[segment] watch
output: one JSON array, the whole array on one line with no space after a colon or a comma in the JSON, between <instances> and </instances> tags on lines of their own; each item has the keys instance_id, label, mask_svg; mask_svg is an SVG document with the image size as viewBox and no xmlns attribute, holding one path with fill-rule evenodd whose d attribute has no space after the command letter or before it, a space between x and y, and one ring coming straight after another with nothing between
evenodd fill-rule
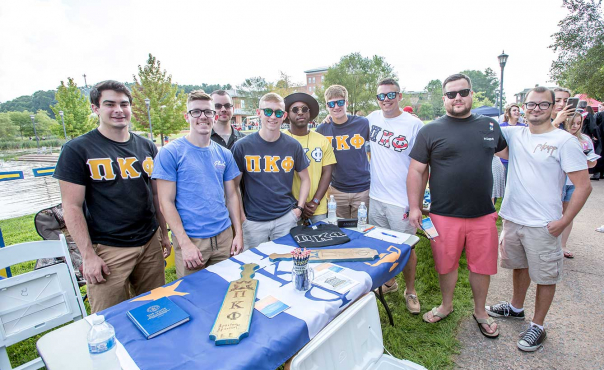
<instances>
[{"instance_id":1,"label":"watch","mask_svg":"<svg viewBox=\"0 0 604 370\"><path fill-rule=\"evenodd\" d=\"M298 205L296 203L293 208L294 209L299 209L303 214L304 209Z\"/></svg>"},{"instance_id":2,"label":"watch","mask_svg":"<svg viewBox=\"0 0 604 370\"><path fill-rule=\"evenodd\" d=\"M313 201L312 202L316 204L317 205L321 204L320 203L320 200L316 198L315 198L311 200Z\"/></svg>"}]
</instances>

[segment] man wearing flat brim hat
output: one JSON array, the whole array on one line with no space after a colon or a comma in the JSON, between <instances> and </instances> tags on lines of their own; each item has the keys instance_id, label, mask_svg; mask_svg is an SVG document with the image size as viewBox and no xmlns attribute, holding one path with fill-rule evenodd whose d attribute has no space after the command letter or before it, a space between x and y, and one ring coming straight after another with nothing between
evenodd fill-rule
<instances>
[{"instance_id":1,"label":"man wearing flat brim hat","mask_svg":"<svg viewBox=\"0 0 604 370\"><path fill-rule=\"evenodd\" d=\"M326 193L331 180L332 169L336 161L332 146L326 137L309 129L309 123L317 117L319 112L319 104L311 95L304 93L293 93L285 98L285 107L290 126L286 134L297 140L302 146L306 155L310 161L309 172L311 183L310 191L305 203L302 219L309 220L314 223L327 218L327 204ZM300 179L296 173L293 183L292 192L295 195L299 194Z\"/></svg>"}]
</instances>

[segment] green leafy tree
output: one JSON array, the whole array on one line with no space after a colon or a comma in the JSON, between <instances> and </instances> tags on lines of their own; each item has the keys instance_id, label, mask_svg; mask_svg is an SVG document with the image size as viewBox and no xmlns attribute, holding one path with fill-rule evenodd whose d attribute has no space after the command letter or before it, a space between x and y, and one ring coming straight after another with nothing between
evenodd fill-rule
<instances>
[{"instance_id":1,"label":"green leafy tree","mask_svg":"<svg viewBox=\"0 0 604 370\"><path fill-rule=\"evenodd\" d=\"M492 102L498 101L499 89L499 80L495 72L490 68L486 68L484 72L477 70L466 70L459 72L466 75L471 78L472 84L472 88L474 92L482 92L484 96ZM505 95L504 97L504 106L505 104Z\"/></svg>"},{"instance_id":2,"label":"green leafy tree","mask_svg":"<svg viewBox=\"0 0 604 370\"><path fill-rule=\"evenodd\" d=\"M370 113L378 108L375 96L378 81L383 78L396 76L391 65L387 63L383 57L376 55L370 58L364 57L359 53L353 53L342 57L338 63L328 69L323 84L323 88L317 90L316 94L319 101L320 105L325 106L324 92L324 88L336 84L346 87L348 93L349 109L350 113L354 115L360 112L364 114Z\"/></svg>"},{"instance_id":3,"label":"green leafy tree","mask_svg":"<svg viewBox=\"0 0 604 370\"><path fill-rule=\"evenodd\" d=\"M270 85L263 77L258 76L246 79L242 84L237 87L238 91L242 96L242 97L245 102L245 106L252 109L258 109L259 105L259 101L262 96L270 91L269 89Z\"/></svg>"},{"instance_id":4,"label":"green leafy tree","mask_svg":"<svg viewBox=\"0 0 604 370\"><path fill-rule=\"evenodd\" d=\"M61 120L59 112L63 110L66 130L68 137L74 138L90 131L96 127L88 118L91 112L90 104L88 100L81 92L73 78L68 78L67 84L62 81L56 92L55 98L57 103L50 107L56 117Z\"/></svg>"},{"instance_id":5,"label":"green leafy tree","mask_svg":"<svg viewBox=\"0 0 604 370\"><path fill-rule=\"evenodd\" d=\"M489 98L485 96L485 93L481 91L482 92L475 92L473 96L472 107L472 109L484 106L494 107L494 102L492 102Z\"/></svg>"},{"instance_id":6,"label":"green leafy tree","mask_svg":"<svg viewBox=\"0 0 604 370\"><path fill-rule=\"evenodd\" d=\"M429 82L425 88L426 92L426 97L427 101L431 104L433 110L433 114L432 118L444 115L445 111L444 104L442 98L443 95L442 90L442 82L437 79Z\"/></svg>"},{"instance_id":7,"label":"green leafy tree","mask_svg":"<svg viewBox=\"0 0 604 370\"><path fill-rule=\"evenodd\" d=\"M0 104L0 112L23 111L37 111L41 109L47 111L50 117L54 119L54 111L53 113L49 105L56 104L55 96L56 90L49 90L47 91L38 91L31 95L25 95L4 103Z\"/></svg>"},{"instance_id":8,"label":"green leafy tree","mask_svg":"<svg viewBox=\"0 0 604 370\"><path fill-rule=\"evenodd\" d=\"M18 128L19 134L22 139L26 137L34 137L34 132L33 125L30 117L33 112L27 111L21 112L8 112L11 122Z\"/></svg>"},{"instance_id":9,"label":"green leafy tree","mask_svg":"<svg viewBox=\"0 0 604 370\"><path fill-rule=\"evenodd\" d=\"M291 77L284 72L280 71L280 78L274 83L269 83L269 90L276 93L285 98L287 96L302 89L302 85L298 83L293 82Z\"/></svg>"},{"instance_id":10,"label":"green leafy tree","mask_svg":"<svg viewBox=\"0 0 604 370\"><path fill-rule=\"evenodd\" d=\"M549 47L557 54L557 58L552 63L550 70L550 75L558 84L586 94L597 100L604 101L604 19L602 11L602 0L563 0L563 6L570 13L558 23L560 30L553 35L554 42Z\"/></svg>"},{"instance_id":11,"label":"green leafy tree","mask_svg":"<svg viewBox=\"0 0 604 370\"><path fill-rule=\"evenodd\" d=\"M47 137L52 135L59 136L63 137L62 126L57 123L57 121L51 118L46 110L39 109L35 116L37 134L42 137ZM61 130L59 133L59 129Z\"/></svg>"},{"instance_id":12,"label":"green leafy tree","mask_svg":"<svg viewBox=\"0 0 604 370\"><path fill-rule=\"evenodd\" d=\"M0 138L5 139L14 139L19 132L19 127L13 123L10 117L10 114L6 113L0 113Z\"/></svg>"},{"instance_id":13,"label":"green leafy tree","mask_svg":"<svg viewBox=\"0 0 604 370\"><path fill-rule=\"evenodd\" d=\"M425 102L420 106L417 114L422 120L426 120L434 118L434 109L433 105L429 102Z\"/></svg>"},{"instance_id":14,"label":"green leafy tree","mask_svg":"<svg viewBox=\"0 0 604 370\"><path fill-rule=\"evenodd\" d=\"M178 87L183 90L185 94L187 94L195 90L202 90L209 94L210 93L216 90L229 90L233 87L229 84L224 85L216 84L209 84L203 83L200 85L179 85Z\"/></svg>"},{"instance_id":15,"label":"green leafy tree","mask_svg":"<svg viewBox=\"0 0 604 370\"><path fill-rule=\"evenodd\" d=\"M147 108L144 100L149 98L150 102L151 126L154 135L160 134L162 147L164 142L164 136L178 133L188 125L184 118L184 114L186 110L186 103L187 95L181 90L179 91L178 85L172 82L172 76L167 74L166 69L162 70L160 61L150 54L145 66L138 66L138 76L134 75L134 85L132 86L133 104L132 106L133 116L132 120L136 128L143 130L148 131L150 127Z\"/></svg>"}]
</instances>

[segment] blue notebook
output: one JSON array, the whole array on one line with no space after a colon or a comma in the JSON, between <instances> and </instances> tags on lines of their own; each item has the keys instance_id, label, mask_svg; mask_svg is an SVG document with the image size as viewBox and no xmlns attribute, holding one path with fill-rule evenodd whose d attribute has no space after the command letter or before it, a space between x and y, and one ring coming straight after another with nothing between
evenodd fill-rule
<instances>
[{"instance_id":1,"label":"blue notebook","mask_svg":"<svg viewBox=\"0 0 604 370\"><path fill-rule=\"evenodd\" d=\"M138 307L127 312L127 315L148 340L186 322L191 318L185 311L167 297L164 297L159 299Z\"/></svg>"}]
</instances>

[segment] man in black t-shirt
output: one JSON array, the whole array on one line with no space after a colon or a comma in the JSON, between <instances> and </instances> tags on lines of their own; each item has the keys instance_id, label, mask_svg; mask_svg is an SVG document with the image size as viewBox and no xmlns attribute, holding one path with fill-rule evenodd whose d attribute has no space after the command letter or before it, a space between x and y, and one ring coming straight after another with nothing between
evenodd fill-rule
<instances>
[{"instance_id":1,"label":"man in black t-shirt","mask_svg":"<svg viewBox=\"0 0 604 370\"><path fill-rule=\"evenodd\" d=\"M93 87L90 93L92 109L99 117L99 127L66 143L63 148L53 176L59 180L66 225L81 253L83 260L83 273L86 278L92 314L130 298L130 288L138 295L165 284L164 260L170 253L170 243L164 218L160 212L155 183L151 179L154 157L158 150L152 142L128 131L131 115L131 93L124 84L112 80L102 82Z\"/></svg>"},{"instance_id":2,"label":"man in black t-shirt","mask_svg":"<svg viewBox=\"0 0 604 370\"><path fill-rule=\"evenodd\" d=\"M453 311L453 294L456 283L460 256L465 247L475 305L474 316L483 335L492 338L499 334L496 324L486 313L485 304L491 275L497 272L498 238L496 224L497 214L491 201L492 183L492 160L495 153L504 150L507 146L498 124L494 119L472 114L472 92L470 78L460 73L447 77L443 84L443 99L447 114L420 129L410 156L412 159L407 180L407 186L410 208L410 221L414 227L420 227L422 219L421 212L421 201L426 185L423 176L430 166L430 186L432 202L430 217L439 235L434 238L431 243L436 269L438 273L443 301L439 307L435 307L424 315L424 321L434 323L443 319Z\"/></svg>"}]
</instances>

